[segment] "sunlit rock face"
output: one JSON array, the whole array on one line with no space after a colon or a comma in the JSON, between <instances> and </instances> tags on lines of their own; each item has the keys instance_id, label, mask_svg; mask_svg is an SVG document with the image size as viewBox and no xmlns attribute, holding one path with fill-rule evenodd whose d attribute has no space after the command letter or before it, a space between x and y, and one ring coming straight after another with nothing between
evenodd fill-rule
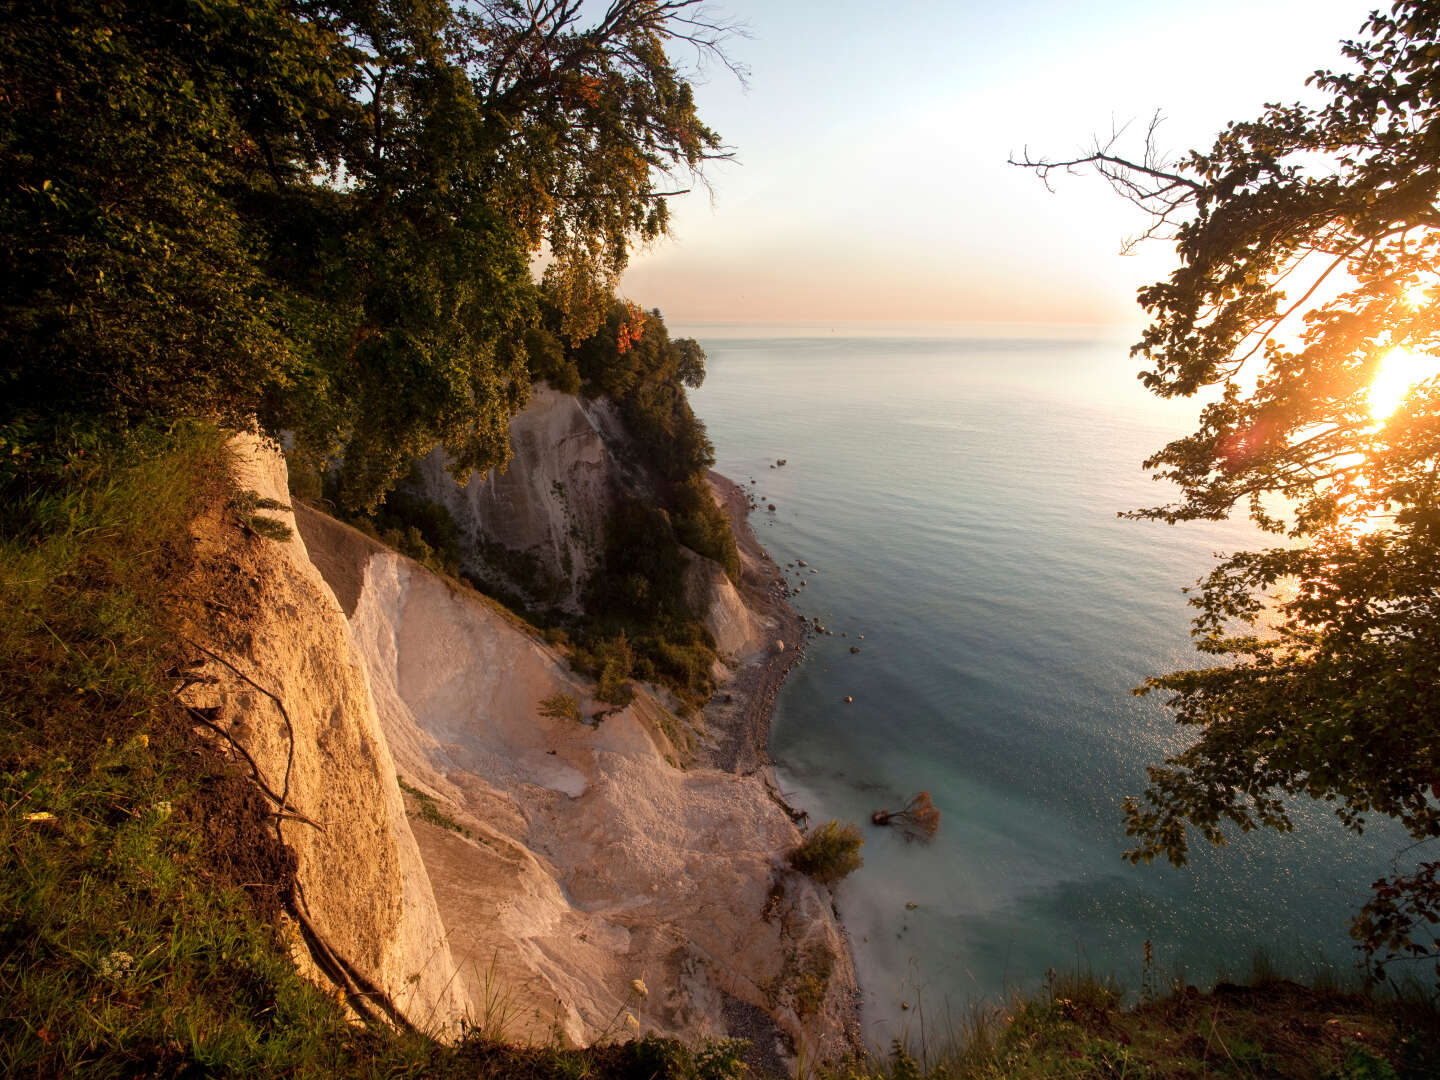
<instances>
[{"instance_id":1,"label":"sunlit rock face","mask_svg":"<svg viewBox=\"0 0 1440 1080\"><path fill-rule=\"evenodd\" d=\"M207 586L226 594L212 625L194 629L209 652L188 676L184 700L226 733L216 751L236 754L238 766L257 768L265 785L285 801L277 810L277 829L297 860L297 901L312 947L296 946L296 957L309 975L370 1001L378 1012L445 1035L457 1031L469 1005L404 805L371 690L368 671L337 598L310 559L289 509L266 509L265 516L293 529L288 541L247 535L228 520L196 522L197 558L208 570ZM281 508L289 503L285 462L276 448L244 434L232 442L238 486Z\"/></svg>"},{"instance_id":2,"label":"sunlit rock face","mask_svg":"<svg viewBox=\"0 0 1440 1080\"><path fill-rule=\"evenodd\" d=\"M592 698L593 685L570 670L563 657L491 601L449 583L318 512L302 511L299 523L308 548L344 603L396 766L410 791L411 820L446 938L460 968L472 1018L503 1022L507 1038L545 1041L557 1034L576 1044L615 1034L628 1013L640 1028L697 1038L738 1033L735 1017L749 1017L745 1034L769 1041L773 1055L842 1051L854 978L846 943L824 890L788 867L786 856L800 836L758 776L683 765L687 748L705 736L698 720L684 721L644 688L621 710ZM574 699L583 720L546 716L545 700L562 694Z\"/></svg>"},{"instance_id":3,"label":"sunlit rock face","mask_svg":"<svg viewBox=\"0 0 1440 1080\"><path fill-rule=\"evenodd\" d=\"M463 547L462 568L482 581L491 581L522 593L529 600L578 612L582 588L601 556L606 523L619 492L642 482L616 458L629 443L611 404L606 400L588 401L538 384L528 404L510 423L512 459L505 469L470 475L462 484L451 475L444 451L436 449L419 466L419 495L447 507L460 529Z\"/></svg>"}]
</instances>

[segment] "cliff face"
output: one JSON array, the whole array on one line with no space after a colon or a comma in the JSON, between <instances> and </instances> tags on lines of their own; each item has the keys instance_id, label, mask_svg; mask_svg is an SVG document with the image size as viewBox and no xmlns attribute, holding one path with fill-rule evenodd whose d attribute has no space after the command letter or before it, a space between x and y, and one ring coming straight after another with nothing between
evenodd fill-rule
<instances>
[{"instance_id":1,"label":"cliff face","mask_svg":"<svg viewBox=\"0 0 1440 1080\"><path fill-rule=\"evenodd\" d=\"M589 684L571 673L561 658L483 599L445 583L410 561L378 547L364 553L364 540L346 527L311 511L300 518L310 549L364 557L363 579L350 616L401 776L441 808L454 827L415 822L416 835L453 951L466 970L475 1014L514 1037L542 1040L557 1031L579 1044L622 1029L627 1011L645 1028L694 1036L727 1034L726 1013L771 1012L792 1037L820 1043L825 990L844 986L845 950L820 889L784 867L784 854L797 840L796 830L757 778L673 765L687 727L645 690L618 712L591 699ZM816 985L798 1007L785 1008L787 951L825 971L834 988ZM540 703L557 692L574 697L587 721L543 717ZM642 1000L631 988L642 977L651 994Z\"/></svg>"},{"instance_id":2,"label":"cliff face","mask_svg":"<svg viewBox=\"0 0 1440 1080\"><path fill-rule=\"evenodd\" d=\"M448 470L444 451L434 450L420 465L421 495L448 508L460 528L465 553L462 565L468 574L516 587L533 598L578 612L582 587L597 563L610 510L618 493L639 483L637 475L623 467L612 449L624 443L623 431L612 404L559 393L541 384L534 389L527 407L510 422L512 462L506 470L473 475L464 483L458 483Z\"/></svg>"},{"instance_id":3,"label":"cliff face","mask_svg":"<svg viewBox=\"0 0 1440 1080\"><path fill-rule=\"evenodd\" d=\"M195 543L210 580L222 582L220 594L202 598L214 614L206 626L194 628L197 664L188 673L184 701L218 728L221 751L251 761L262 783L284 803L276 808L276 829L297 857L297 903L310 949L297 949L297 956L349 992L356 1008L442 1031L457 1025L468 1005L409 822L363 664L342 611L296 533L287 541L245 535L235 519L197 521ZM282 506L289 502L284 462L277 452L245 436L234 441L238 487ZM276 508L263 516L293 527L293 514Z\"/></svg>"},{"instance_id":4,"label":"cliff face","mask_svg":"<svg viewBox=\"0 0 1440 1080\"><path fill-rule=\"evenodd\" d=\"M773 1063L801 1042L812 1052L838 1052L847 1046L854 982L849 951L824 889L789 869L785 858L800 836L756 762L734 748L757 737L744 723L764 709L765 670L773 691L781 617L754 542L741 546L746 573L738 588L715 562L686 551L688 599L716 639L726 682L707 716L683 720L644 687L620 710L592 699L593 685L570 670L563 657L491 601L456 587L322 514L301 509L299 523L312 557L340 596L368 669L388 742L412 796L412 820L453 950L464 970L477 1022L515 1038L584 1041L625 1030L627 1012L644 1028L691 1037L744 1035ZM590 567L616 494L643 491L644 479L626 465L627 442L608 406L541 389L512 424L513 459L506 473L455 483L436 454L423 467L425 495L450 507L478 560L516 544L565 580L576 601ZM542 702L559 693L575 699L584 721L542 716ZM426 801L450 820L450 827L417 819ZM631 985L638 978L651 992L641 999Z\"/></svg>"},{"instance_id":5,"label":"cliff face","mask_svg":"<svg viewBox=\"0 0 1440 1080\"><path fill-rule=\"evenodd\" d=\"M466 572L571 611L580 611L582 591L602 552L609 515L622 492L648 499L651 487L642 469L635 465L630 442L614 405L606 399L592 400L557 392L539 383L526 408L510 421L512 460L505 470L472 475L462 484L449 473L444 451L434 450L419 466L420 495L447 508L462 532L462 567ZM775 621L743 600L719 564L684 548L687 600L715 639L718 653L733 662L773 646Z\"/></svg>"},{"instance_id":6,"label":"cliff face","mask_svg":"<svg viewBox=\"0 0 1440 1080\"><path fill-rule=\"evenodd\" d=\"M690 587L727 660L726 705L686 722L643 686L622 710L594 701L593 686L525 624L476 592L454 585L331 518L302 506L264 513L299 529L290 541L238 537L234 524L200 540L213 560L229 560L237 597L214 599L245 617L217 617L190 699L254 759L266 783L285 798L278 827L299 858L302 900L321 974L423 1027L443 1029L462 1018L506 1039L588 1041L645 1029L689 1037L743 1036L756 1042L760 1059L777 1066L802 1043L808 1053L837 1054L850 1046L855 981L847 946L825 890L789 868L785 857L800 835L760 769L744 774L694 763L740 764L725 748L754 739L735 726L774 666L778 610L759 603L767 586L746 579L738 590L711 561L691 556ZM505 487L488 478L448 492L481 508L469 522L495 536L563 538L585 550L623 473L591 408L546 392L517 423L522 432L550 431L560 444L556 456L520 439ZM281 456L245 441L239 486L288 503ZM541 715L555 694L573 698L583 719ZM502 534L497 499L508 489L513 520ZM569 499L562 507L553 478L564 475Z\"/></svg>"}]
</instances>

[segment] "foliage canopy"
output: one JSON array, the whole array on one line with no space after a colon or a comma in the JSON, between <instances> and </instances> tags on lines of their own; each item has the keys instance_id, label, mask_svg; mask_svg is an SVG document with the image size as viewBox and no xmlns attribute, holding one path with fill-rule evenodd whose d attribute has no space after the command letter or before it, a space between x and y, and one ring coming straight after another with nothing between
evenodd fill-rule
<instances>
[{"instance_id":1,"label":"foliage canopy","mask_svg":"<svg viewBox=\"0 0 1440 1080\"><path fill-rule=\"evenodd\" d=\"M1132 860L1185 862L1192 828L1213 844L1223 843L1226 827L1291 829L1291 796L1323 799L1357 833L1374 814L1396 818L1418 842L1440 834L1440 454L1440 322L1440 7L1418 0L1404 0L1370 17L1356 40L1344 42L1345 68L1314 73L1319 104L1268 105L1256 120L1228 125L1210 148L1169 161L1155 151L1153 124L1141 158L1122 157L1111 141L1072 161L1023 160L1041 173L1089 164L1154 217L1147 235L1173 238L1180 264L1169 278L1139 291L1152 322L1132 352L1148 365L1139 378L1165 398L1217 387L1193 434L1170 443L1144 463L1178 488L1175 500L1129 516L1172 522L1223 518L1238 510L1285 541L1265 550L1237 553L1221 561L1193 595L1195 643L1215 665L1153 678L1138 692L1165 691L1178 722L1195 732L1193 745L1151 769L1144 797L1125 803ZM1368 954L1421 954L1440 945L1417 928L1440 911L1433 862L1381 883L1353 929ZM1409 392L1393 412L1378 402L1381 375Z\"/></svg>"},{"instance_id":2,"label":"foliage canopy","mask_svg":"<svg viewBox=\"0 0 1440 1080\"><path fill-rule=\"evenodd\" d=\"M615 0L594 9L566 0L519 5L503 0L256 0L66 1L38 6L2 0L0 13L0 272L7 284L0 302L0 429L61 410L118 424L197 413L288 428L317 456L343 454L346 503L370 507L416 455L442 442L462 470L504 463L507 421L527 396L525 335L539 317L530 260L544 248L562 331L578 341L598 328L631 247L664 232L670 173L691 173L725 150L696 114L691 88L666 49L681 45L719 56L727 28L707 22L697 0Z\"/></svg>"}]
</instances>

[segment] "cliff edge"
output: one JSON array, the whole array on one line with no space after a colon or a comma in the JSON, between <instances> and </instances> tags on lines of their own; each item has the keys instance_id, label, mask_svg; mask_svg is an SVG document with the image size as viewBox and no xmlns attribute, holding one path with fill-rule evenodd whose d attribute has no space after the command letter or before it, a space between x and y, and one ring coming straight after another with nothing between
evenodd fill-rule
<instances>
[{"instance_id":1,"label":"cliff edge","mask_svg":"<svg viewBox=\"0 0 1440 1080\"><path fill-rule=\"evenodd\" d=\"M441 1033L456 1031L469 1006L405 809L366 668L335 595L310 560L290 509L285 464L277 449L243 434L232 441L234 479L247 503L265 506L266 536L224 514L205 516L194 523L195 581L203 582L205 618L188 632L195 663L184 674L183 702L222 754L241 761L272 800L274 829L296 857L294 904L299 920L295 954L303 969L340 987L355 1011Z\"/></svg>"},{"instance_id":2,"label":"cliff edge","mask_svg":"<svg viewBox=\"0 0 1440 1080\"><path fill-rule=\"evenodd\" d=\"M288 538L222 521L196 523L195 540L206 579L222 583L204 602L211 617L193 628L195 659L183 697L224 754L246 762L276 803L275 828L297 857L297 956L312 975L341 987L356 1010L445 1034L465 1022L504 1040L583 1044L647 1030L689 1038L745 1037L754 1043L753 1059L777 1069L799 1051L833 1057L854 1046L854 967L827 890L788 867L788 854L801 837L763 767L769 695L799 651L801 621L784 607L779 574L740 522L744 571L733 583L713 561L687 553L687 589L717 644L719 692L708 710L685 718L665 692L639 683L623 708L597 701L593 682L572 670L563 653L493 600L440 576L326 514L288 500L284 459L277 448L241 436L234 441L237 486ZM568 472L566 520L604 521L604 502L624 472L600 430L561 439L584 451L571 464L609 478L587 489L602 504L577 506L575 473ZM535 493L532 518L553 513L523 463L554 460L539 441L518 457L511 482ZM578 409L541 396L536 413L574 417ZM546 706L558 696L576 705L571 717ZM566 527L572 540L593 543L594 532ZM711 477L722 500L728 482Z\"/></svg>"},{"instance_id":3,"label":"cliff edge","mask_svg":"<svg viewBox=\"0 0 1440 1080\"><path fill-rule=\"evenodd\" d=\"M431 572L319 511L299 506L296 520L310 556L338 597L367 671L385 737L406 788L411 821L451 951L462 971L472 1022L510 1039L585 1042L639 1028L691 1038L741 1036L756 1042L760 1060L778 1065L799 1047L830 1057L852 1046L854 975L849 950L826 890L788 867L787 854L801 838L761 765L770 694L795 656L802 623L783 606L781 577L750 537L738 586L711 560L689 553L689 587L722 655L720 691L703 715L683 719L663 692L640 685L631 703L619 709L594 699L594 684L572 671L561 653L493 601ZM451 507L466 535L499 545L501 537L548 538L526 550L591 550L625 470L610 451L615 435L581 421L604 410L544 391L512 424L515 456L503 484L484 476L459 486L436 463L426 468L427 488ZM574 701L583 720L547 715L544 702L560 694ZM776 647L782 633L793 635L788 652ZM547 453L545 439L560 440L559 454Z\"/></svg>"}]
</instances>

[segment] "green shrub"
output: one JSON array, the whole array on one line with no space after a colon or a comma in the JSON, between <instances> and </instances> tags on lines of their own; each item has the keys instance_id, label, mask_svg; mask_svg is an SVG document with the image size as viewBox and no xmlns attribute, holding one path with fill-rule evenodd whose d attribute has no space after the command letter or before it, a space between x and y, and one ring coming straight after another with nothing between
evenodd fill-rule
<instances>
[{"instance_id":1,"label":"green shrub","mask_svg":"<svg viewBox=\"0 0 1440 1080\"><path fill-rule=\"evenodd\" d=\"M546 329L537 327L528 331L524 337L528 365L532 379L546 381L553 389L562 393L575 394L580 391L582 383L580 373L573 358L567 355L559 339Z\"/></svg>"},{"instance_id":2,"label":"green shrub","mask_svg":"<svg viewBox=\"0 0 1440 1080\"><path fill-rule=\"evenodd\" d=\"M863 859L859 852L865 841L856 825L832 820L812 830L790 854L791 867L828 886L838 882L863 865Z\"/></svg>"},{"instance_id":3,"label":"green shrub","mask_svg":"<svg viewBox=\"0 0 1440 1080\"><path fill-rule=\"evenodd\" d=\"M834 971L835 957L824 943L816 942L807 948L803 957L799 962L792 989L796 1013L804 1020L817 1014L823 1002Z\"/></svg>"},{"instance_id":4,"label":"green shrub","mask_svg":"<svg viewBox=\"0 0 1440 1080\"><path fill-rule=\"evenodd\" d=\"M397 776L399 787L414 800L418 809L418 816L425 822L473 839L472 835L468 829L440 809L438 801L432 796L412 786L401 777Z\"/></svg>"},{"instance_id":5,"label":"green shrub","mask_svg":"<svg viewBox=\"0 0 1440 1080\"><path fill-rule=\"evenodd\" d=\"M703 474L697 473L676 488L674 500L675 508L672 519L677 540L691 549L719 563L732 580L738 578L740 567L738 551L728 517L715 501Z\"/></svg>"},{"instance_id":6,"label":"green shrub","mask_svg":"<svg viewBox=\"0 0 1440 1080\"><path fill-rule=\"evenodd\" d=\"M633 699L633 691L629 684L634 666L634 656L623 630L618 637L604 641L595 650L599 666L599 683L596 694L599 699L608 703L620 706L628 704Z\"/></svg>"},{"instance_id":7,"label":"green shrub","mask_svg":"<svg viewBox=\"0 0 1440 1080\"><path fill-rule=\"evenodd\" d=\"M749 1071L741 1056L749 1043L739 1040L708 1041L692 1049L673 1039L662 1037L652 1033L632 1042L628 1048L634 1057L635 1065L633 1076L660 1078L667 1080L741 1080Z\"/></svg>"},{"instance_id":8,"label":"green shrub","mask_svg":"<svg viewBox=\"0 0 1440 1080\"><path fill-rule=\"evenodd\" d=\"M540 716L551 719L563 719L578 723L583 719L580 704L574 696L558 692L542 700L539 710Z\"/></svg>"},{"instance_id":9,"label":"green shrub","mask_svg":"<svg viewBox=\"0 0 1440 1080\"><path fill-rule=\"evenodd\" d=\"M277 520L259 515L256 511L265 510L289 511L291 507L274 499L263 497L253 490L238 490L229 499L228 508L242 526L273 539L288 540L293 532Z\"/></svg>"}]
</instances>

